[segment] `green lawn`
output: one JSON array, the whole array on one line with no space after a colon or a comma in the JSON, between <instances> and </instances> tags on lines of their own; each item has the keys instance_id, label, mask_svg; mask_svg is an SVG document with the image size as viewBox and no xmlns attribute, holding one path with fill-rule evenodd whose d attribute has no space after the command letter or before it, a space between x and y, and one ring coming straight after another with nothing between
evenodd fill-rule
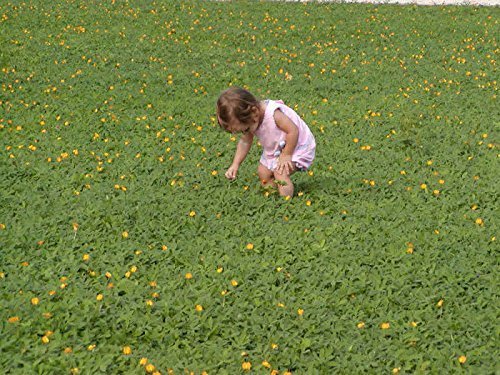
<instances>
[{"instance_id":1,"label":"green lawn","mask_svg":"<svg viewBox=\"0 0 500 375\"><path fill-rule=\"evenodd\" d=\"M264 2L138 1L6 1L0 3L0 331L0 371L15 374L143 374L147 372L211 374L290 372L294 374L458 374L493 374L498 367L498 187L499 165L498 44L500 8L390 6ZM219 129L215 119L215 100L230 85L244 86L261 98L282 99L308 123L318 142L317 157L310 172L294 175L297 195L289 201L261 189L256 173L260 147L255 144L234 183L223 177L235 151L236 139Z\"/></svg>"}]
</instances>

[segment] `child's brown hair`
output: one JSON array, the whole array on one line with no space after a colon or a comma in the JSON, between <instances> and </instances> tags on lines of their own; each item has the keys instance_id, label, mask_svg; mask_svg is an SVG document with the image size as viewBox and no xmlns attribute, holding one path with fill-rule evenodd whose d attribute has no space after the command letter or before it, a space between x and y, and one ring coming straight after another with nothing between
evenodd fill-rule
<instances>
[{"instance_id":1,"label":"child's brown hair","mask_svg":"<svg viewBox=\"0 0 500 375\"><path fill-rule=\"evenodd\" d=\"M217 101L217 114L219 118L219 124L224 130L228 131L229 122L234 119L236 119L243 124L250 124L252 115L253 108L258 107L259 103L255 96L245 89L234 86L222 92Z\"/></svg>"}]
</instances>

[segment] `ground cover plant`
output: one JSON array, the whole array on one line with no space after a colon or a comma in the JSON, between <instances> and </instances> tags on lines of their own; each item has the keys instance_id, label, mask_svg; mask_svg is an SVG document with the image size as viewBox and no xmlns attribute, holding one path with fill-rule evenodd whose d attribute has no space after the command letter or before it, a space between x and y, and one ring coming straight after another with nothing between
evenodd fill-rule
<instances>
[{"instance_id":1,"label":"ground cover plant","mask_svg":"<svg viewBox=\"0 0 500 375\"><path fill-rule=\"evenodd\" d=\"M498 356L497 344L498 162L497 44L499 8L391 6L265 2L9 1L0 3L0 288L0 367L3 373L193 373L197 374L272 373L320 374L343 373L494 373ZM295 176L297 195L288 201L260 188L255 172L260 151L255 145L235 182L229 183L223 176L233 156L236 138L217 129L214 105L219 92L231 85L244 86L262 98L282 99L308 122L318 142L317 158L311 171Z\"/></svg>"}]
</instances>

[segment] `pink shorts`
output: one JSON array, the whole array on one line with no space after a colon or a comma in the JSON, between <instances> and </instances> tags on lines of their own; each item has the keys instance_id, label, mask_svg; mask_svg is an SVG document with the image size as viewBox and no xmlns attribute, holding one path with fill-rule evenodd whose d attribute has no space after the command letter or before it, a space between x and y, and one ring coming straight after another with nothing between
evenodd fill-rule
<instances>
[{"instance_id":1,"label":"pink shorts","mask_svg":"<svg viewBox=\"0 0 500 375\"><path fill-rule=\"evenodd\" d=\"M310 145L304 145L296 148L292 156L292 161L296 167L298 171L306 171L311 166L313 161L315 157L315 146L311 148ZM260 159L260 163L270 170L274 171L277 165L278 156L273 156L271 157L267 156L263 153Z\"/></svg>"}]
</instances>

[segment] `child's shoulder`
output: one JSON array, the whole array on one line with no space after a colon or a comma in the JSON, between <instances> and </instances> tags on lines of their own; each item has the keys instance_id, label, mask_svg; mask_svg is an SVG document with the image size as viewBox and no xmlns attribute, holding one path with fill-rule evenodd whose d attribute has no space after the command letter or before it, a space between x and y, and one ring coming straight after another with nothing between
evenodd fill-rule
<instances>
[{"instance_id":1,"label":"child's shoulder","mask_svg":"<svg viewBox=\"0 0 500 375\"><path fill-rule=\"evenodd\" d=\"M277 109L283 108L286 107L286 106L282 100L276 100L268 99L264 101L264 102L266 106L266 109L269 108L270 112L274 113Z\"/></svg>"}]
</instances>

